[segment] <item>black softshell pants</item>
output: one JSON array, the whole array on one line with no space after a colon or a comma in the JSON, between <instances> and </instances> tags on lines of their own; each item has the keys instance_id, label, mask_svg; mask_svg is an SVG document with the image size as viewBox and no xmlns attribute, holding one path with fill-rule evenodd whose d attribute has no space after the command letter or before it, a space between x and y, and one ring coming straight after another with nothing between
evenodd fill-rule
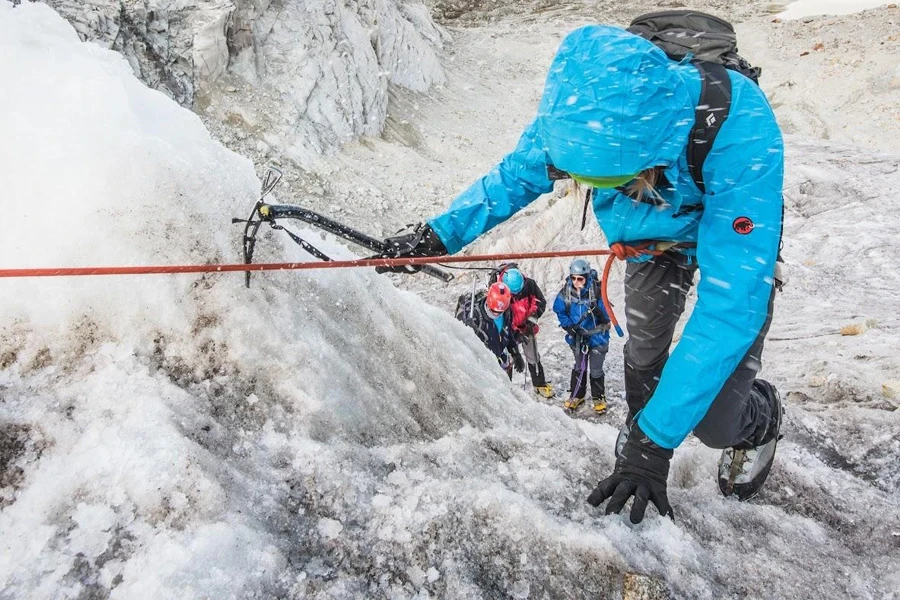
<instances>
[{"instance_id":1,"label":"black softshell pants","mask_svg":"<svg viewBox=\"0 0 900 600\"><path fill-rule=\"evenodd\" d=\"M594 398L598 398L604 394L604 365L609 346L604 344L590 348L575 345L571 347L575 360L575 366L571 372L570 392L571 398L585 398L587 393L587 385L590 380L591 393ZM585 364L585 372L581 371L581 364Z\"/></svg>"},{"instance_id":2,"label":"black softshell pants","mask_svg":"<svg viewBox=\"0 0 900 600\"><path fill-rule=\"evenodd\" d=\"M680 253L668 252L647 262L627 264L625 282L625 310L629 337L624 347L625 387L629 423L646 404L655 391L660 375L667 360L676 325L684 310L686 296L692 286L696 266ZM769 302L768 317L744 358L726 382L693 432L705 445L713 448L752 447L764 442L774 423L772 401L752 386L760 367L764 339L772 318L774 287Z\"/></svg>"}]
</instances>

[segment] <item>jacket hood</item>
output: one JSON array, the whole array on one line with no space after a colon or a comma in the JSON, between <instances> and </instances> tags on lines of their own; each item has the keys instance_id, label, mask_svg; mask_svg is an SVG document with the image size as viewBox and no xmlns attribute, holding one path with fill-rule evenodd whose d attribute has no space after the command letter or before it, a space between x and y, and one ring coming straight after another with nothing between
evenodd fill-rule
<instances>
[{"instance_id":1,"label":"jacket hood","mask_svg":"<svg viewBox=\"0 0 900 600\"><path fill-rule=\"evenodd\" d=\"M552 164L560 170L590 177L609 177L635 174L647 168L674 164L685 147L694 119L694 108L687 86L680 73L682 67L667 57L663 51L647 40L616 27L593 25L576 29L564 39L550 67L538 111L537 125Z\"/></svg>"}]
</instances>

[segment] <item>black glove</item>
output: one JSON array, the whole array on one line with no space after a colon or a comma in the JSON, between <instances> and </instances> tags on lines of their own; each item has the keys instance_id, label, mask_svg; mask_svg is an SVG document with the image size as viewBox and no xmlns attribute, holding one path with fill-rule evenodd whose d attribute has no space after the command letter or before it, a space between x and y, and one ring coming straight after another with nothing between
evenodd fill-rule
<instances>
[{"instance_id":1,"label":"black glove","mask_svg":"<svg viewBox=\"0 0 900 600\"><path fill-rule=\"evenodd\" d=\"M498 361L501 367L508 375L512 379L512 373L513 365L511 364L510 357L507 353L503 353L502 355L498 357Z\"/></svg>"},{"instance_id":2,"label":"black glove","mask_svg":"<svg viewBox=\"0 0 900 600\"><path fill-rule=\"evenodd\" d=\"M512 355L512 359L514 370L519 373L523 372L525 368L525 362L522 356L519 352L513 352Z\"/></svg>"},{"instance_id":3,"label":"black glove","mask_svg":"<svg viewBox=\"0 0 900 600\"><path fill-rule=\"evenodd\" d=\"M448 255L447 250L442 241L429 225L425 223L419 223L409 232L386 238L387 250L378 256L382 258L424 257ZM376 267L376 273L396 272L401 273L415 273L421 270L422 266L412 265L391 267Z\"/></svg>"},{"instance_id":4,"label":"black glove","mask_svg":"<svg viewBox=\"0 0 900 600\"><path fill-rule=\"evenodd\" d=\"M574 338L578 335L579 331L580 330L576 327L572 326L565 328L565 331Z\"/></svg>"},{"instance_id":5,"label":"black glove","mask_svg":"<svg viewBox=\"0 0 900 600\"><path fill-rule=\"evenodd\" d=\"M652 501L662 516L669 516L674 519L674 514L667 497L667 478L673 451L659 446L650 440L635 422L632 426L624 446L617 460L613 474L599 482L586 501L596 507L609 498L605 514L619 513L624 507L629 498L634 497L630 515L631 522L637 524L643 520L648 501Z\"/></svg>"},{"instance_id":6,"label":"black glove","mask_svg":"<svg viewBox=\"0 0 900 600\"><path fill-rule=\"evenodd\" d=\"M592 307L592 315L596 323L599 325L605 324L611 322L607 316L599 306Z\"/></svg>"}]
</instances>

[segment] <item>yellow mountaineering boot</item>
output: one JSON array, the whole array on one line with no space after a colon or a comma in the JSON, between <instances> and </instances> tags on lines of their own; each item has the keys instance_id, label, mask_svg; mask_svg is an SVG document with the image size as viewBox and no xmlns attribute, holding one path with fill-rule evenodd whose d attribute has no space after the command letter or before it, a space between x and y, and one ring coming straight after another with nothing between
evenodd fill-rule
<instances>
[{"instance_id":1,"label":"yellow mountaineering boot","mask_svg":"<svg viewBox=\"0 0 900 600\"><path fill-rule=\"evenodd\" d=\"M548 399L553 396L553 388L546 380L543 367L538 359L534 364L529 363L528 365L529 373L531 377L532 385L534 386L535 392L543 397ZM534 339L532 336L532 343Z\"/></svg>"},{"instance_id":2,"label":"yellow mountaineering boot","mask_svg":"<svg viewBox=\"0 0 900 600\"><path fill-rule=\"evenodd\" d=\"M542 386L535 386L535 392L543 397L548 399L553 396L553 389L551 385L547 384Z\"/></svg>"},{"instance_id":3,"label":"yellow mountaineering boot","mask_svg":"<svg viewBox=\"0 0 900 600\"><path fill-rule=\"evenodd\" d=\"M601 375L600 377L593 377L590 379L591 395L593 398L593 409L596 414L602 414L606 412L607 408L607 401L605 393L605 375Z\"/></svg>"},{"instance_id":4,"label":"yellow mountaineering boot","mask_svg":"<svg viewBox=\"0 0 900 600\"><path fill-rule=\"evenodd\" d=\"M571 371L570 394L570 398L564 402L564 406L567 411L573 412L578 409L585 400L587 383L584 374L575 369Z\"/></svg>"},{"instance_id":5,"label":"yellow mountaineering boot","mask_svg":"<svg viewBox=\"0 0 900 600\"><path fill-rule=\"evenodd\" d=\"M573 412L578 409L585 400L585 397L579 398L570 398L564 402L564 408L568 411Z\"/></svg>"}]
</instances>

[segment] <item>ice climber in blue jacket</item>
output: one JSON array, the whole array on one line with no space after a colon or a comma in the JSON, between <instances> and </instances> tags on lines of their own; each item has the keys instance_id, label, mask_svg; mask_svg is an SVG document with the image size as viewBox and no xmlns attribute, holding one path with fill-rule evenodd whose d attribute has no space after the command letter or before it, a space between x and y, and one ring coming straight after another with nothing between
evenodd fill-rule
<instances>
[{"instance_id":1,"label":"ice climber in blue jacket","mask_svg":"<svg viewBox=\"0 0 900 600\"><path fill-rule=\"evenodd\" d=\"M526 128L515 149L455 199L447 210L409 232L389 239L393 256L435 256L454 253L551 190L560 173L591 189L593 210L609 244L628 248L650 240L661 255L629 257L625 277L625 310L629 337L625 345L625 385L629 414L618 441L614 472L598 484L587 500L595 507L608 499L606 514L620 512L632 496L631 522L640 522L650 501L662 515L673 515L667 496L667 477L673 452L691 432L705 445L722 450L717 477L723 493L745 499L759 491L772 465L782 417L780 396L772 384L757 378L764 339L770 324L782 220L783 140L772 111L759 87L739 73L728 71L732 101L726 114L706 114L707 126L725 118L702 166L702 186L692 177L688 161L690 136L701 109L701 70L689 61L673 62L656 45L619 27L585 25L566 36L552 62L535 120ZM702 273L694 308L677 346L669 354L674 331L698 267Z\"/></svg>"},{"instance_id":2,"label":"ice climber in blue jacket","mask_svg":"<svg viewBox=\"0 0 900 600\"><path fill-rule=\"evenodd\" d=\"M599 276L586 259L578 258L570 263L569 274L565 283L555 299L553 307L560 325L566 332L565 342L572 348L576 365L571 372L570 397L563 405L568 411L575 411L584 401L589 389L594 413L601 414L607 410L604 365L609 346L610 332L610 320L602 304Z\"/></svg>"}]
</instances>

